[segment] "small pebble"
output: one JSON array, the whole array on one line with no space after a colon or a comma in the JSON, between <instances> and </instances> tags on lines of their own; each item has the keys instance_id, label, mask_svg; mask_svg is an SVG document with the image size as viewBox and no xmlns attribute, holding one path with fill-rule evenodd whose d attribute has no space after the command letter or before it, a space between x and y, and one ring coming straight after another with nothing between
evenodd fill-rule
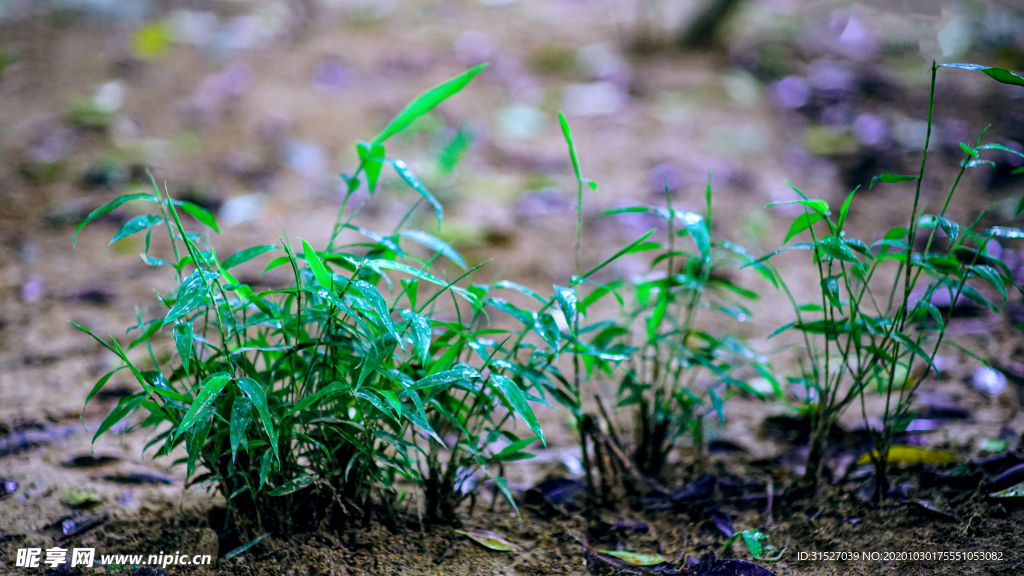
<instances>
[{"instance_id":1,"label":"small pebble","mask_svg":"<svg viewBox=\"0 0 1024 576\"><path fill-rule=\"evenodd\" d=\"M977 390L993 397L1000 395L1005 390L1007 383L1006 377L1000 371L986 367L981 367L973 374L971 382L973 387Z\"/></svg>"}]
</instances>

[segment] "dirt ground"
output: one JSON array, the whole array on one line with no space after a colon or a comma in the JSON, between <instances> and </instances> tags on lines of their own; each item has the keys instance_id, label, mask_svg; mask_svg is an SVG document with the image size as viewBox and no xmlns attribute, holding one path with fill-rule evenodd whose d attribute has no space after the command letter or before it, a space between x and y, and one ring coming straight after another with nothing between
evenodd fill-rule
<instances>
[{"instance_id":1,"label":"dirt ground","mask_svg":"<svg viewBox=\"0 0 1024 576\"><path fill-rule=\"evenodd\" d=\"M102 501L88 513L106 520L59 545L115 553L209 550L221 556L213 569L179 569L182 574L585 574L583 550L570 534L582 536L596 548L659 553L670 561L696 559L725 541L704 503L658 510L624 498L592 520L558 507L524 506L519 516L487 494L463 518L464 528L493 530L522 548L519 553L489 551L448 527L418 528L413 500L407 503L410 528L393 532L379 522L342 533L266 539L233 560L221 557L240 543L219 539L216 500L200 487L184 488L184 470L142 452L150 433L132 428L91 441L102 416L135 384L121 376L82 411L85 395L115 360L66 321L118 336L172 284L169 274L141 263L139 235L102 249L125 217L101 219L70 244L75 225L92 209L140 184L145 166L173 193L217 210L225 223L216 242L221 255L288 235L325 244L341 197L337 173L355 165L354 142L370 136L417 93L485 59L490 69L389 151L429 178L447 213L441 234L474 263L491 259L481 279L502 276L542 290L571 276L573 224L571 168L555 117L560 108L570 117L584 173L601 184L599 194L585 198L584 260L596 263L653 226L646 220L602 216L606 208L661 201L669 180L675 207L700 211L709 172L714 190L715 232L761 254L780 246L788 223L784 210L763 208L769 202L794 198L785 181L834 204L878 172L913 173L927 104L928 59L937 30L974 25L974 44L962 55L1024 69L1024 47L998 35L999 1L967 16L948 6L936 16L910 17L861 5L776 1L749 3L711 49L685 51L663 45L669 31L661 18L640 26L633 2L565 0L364 2L255 0L248 2L151 1L129 10L114 2L55 2L44 10L30 2L0 3L0 475L19 484L10 495L0 494L0 573L32 573L13 566L17 548L54 545L53 523L71 512L60 500L71 489L89 489ZM1024 345L1015 326L1024 319L1019 293L1001 315L974 310L951 325L952 335L1006 375L1001 389L990 394L976 386L979 363L954 349L942 355L944 375L922 385L919 412L937 414L906 442L954 452L958 462L941 470L916 466L896 473L906 497L872 505L861 495L872 479L857 465L813 497L793 499L784 494L798 474L799 450L793 439L793 404L739 397L726 404L725 425L711 428L712 454L677 451L669 487L676 490L710 474L719 481L713 497L737 529L761 529L782 558L762 565L779 575L1024 574L1024 509L1016 499L994 502L981 484L1022 460L1012 459L1023 432ZM972 141L990 121L992 142L1024 142L1024 92L946 69L940 75L932 174L923 184L924 201L935 211L959 159L959 140ZM1005 176L1014 161L1008 154L996 168L969 172L951 215L968 222L990 203L997 203L981 225L1013 225L1012 208L1022 188ZM563 414L541 414L550 448L506 471L511 485L522 493L546 478L568 476L580 453ZM850 214L851 233L872 240L910 214L908 188L885 186L858 193ZM751 277L740 282L765 294L748 323L733 328L787 365L786 344L764 339L788 318L784 297ZM800 560L800 552L998 552L1002 561ZM415 200L391 178L360 215L366 228L392 226ZM454 173L439 173L436 155L460 126L475 136ZM814 294L816 280L793 259L780 261L799 300ZM852 408L841 422L853 451L865 452L862 413ZM730 481L756 485L766 499L721 500ZM639 255L622 260L605 279L643 273L646 261ZM1004 460L983 464L985 439L1009 440ZM1005 245L1001 256L1016 273L1023 261L1019 247ZM272 285L282 279L244 267L244 280ZM613 399L616 382L593 381L593 392ZM97 124L81 111L110 105ZM629 414L615 413L617 429L629 429ZM751 559L740 541L731 553ZM164 573L142 567L127 574Z\"/></svg>"}]
</instances>

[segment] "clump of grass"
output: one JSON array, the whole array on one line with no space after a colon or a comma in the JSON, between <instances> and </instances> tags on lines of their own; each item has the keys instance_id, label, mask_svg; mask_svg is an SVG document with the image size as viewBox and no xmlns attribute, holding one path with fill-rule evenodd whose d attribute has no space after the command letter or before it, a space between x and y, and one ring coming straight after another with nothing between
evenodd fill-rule
<instances>
[{"instance_id":1,"label":"clump of grass","mask_svg":"<svg viewBox=\"0 0 1024 576\"><path fill-rule=\"evenodd\" d=\"M442 218L442 206L402 161L386 157L384 141L466 85L482 69L482 65L419 96L369 143L358 143L359 168L345 179L349 189L327 247L317 251L305 240L253 246L222 259L208 239L184 224L184 213L212 232L219 232L215 216L195 204L173 199L153 181L153 193L125 194L93 212L78 228L126 203L148 203L155 211L129 220L111 241L146 231L145 263L172 271L178 288L159 299L163 312L128 329L139 333L127 347L113 337L108 341L77 325L118 357L122 364L102 377L88 395L86 403L119 371L128 368L143 389L122 399L100 424L96 437L138 410L146 415L140 426L155 428L156 456L164 456L183 445L189 483L211 485L227 502L233 529L239 534L301 531L369 519L375 511L390 520L403 498L395 483L403 477L424 492L426 522L453 522L455 508L484 474L491 476L514 508L514 501L499 474L501 463L530 456L523 449L544 437L530 403L544 401L527 390L542 386L537 376L560 355L559 335L548 315L519 310L551 349L524 356L523 331L512 345L492 340L497 331L480 327L486 306L501 306L491 292L507 285L457 286L472 271L453 247L424 231L403 228L418 202L390 233L375 233L352 224L358 210L347 211L348 198L363 185L373 194L386 164ZM293 279L287 288L259 291L233 277L231 270L249 260L272 257L264 270L285 267ZM167 233L174 259L163 260L148 253L152 232ZM439 272L440 258L466 270L452 281ZM345 231L362 234L363 242L338 245ZM512 432L510 422L524 421L529 434ZM457 321L448 321L441 311L456 313ZM172 336L173 352L160 344ZM144 359L132 350L144 347Z\"/></svg>"},{"instance_id":2,"label":"clump of grass","mask_svg":"<svg viewBox=\"0 0 1024 576\"><path fill-rule=\"evenodd\" d=\"M726 332L721 337L705 329L709 315L725 322L745 322L753 316L746 303L759 300L759 294L734 283L725 271L754 260L741 246L713 237L711 230L712 198L710 180L705 192L706 216L675 210L666 190L666 207L635 206L613 210L606 213L654 213L668 223L665 241L648 241L633 250L653 253L649 273L622 287L631 303L623 322L623 337L629 339L633 352L625 364L619 390L619 407L632 407L635 415L633 461L641 472L651 477L662 477L667 456L681 438L690 437L695 456L703 454L706 418L713 414L724 424L724 403L740 390L758 396L762 395L737 376L740 369L752 367L774 381L768 360L754 351L746 340ZM760 263L754 269L774 283L774 276ZM681 240L688 237L690 246L685 249Z\"/></svg>"},{"instance_id":3,"label":"clump of grass","mask_svg":"<svg viewBox=\"0 0 1024 576\"><path fill-rule=\"evenodd\" d=\"M786 241L806 233L812 242L789 244L756 261L761 263L786 250L810 250L817 273L820 300L799 304L780 276L779 282L793 305L796 319L775 331L773 335L792 330L801 333L807 358L803 374L791 379L814 391L809 399L812 427L804 486L817 486L830 433L841 414L852 404L860 400L866 421L865 397L876 392L885 400L881 428L868 427L875 447L870 457L876 468L875 500L883 498L888 490L887 466L894 436L909 425L912 396L925 378L914 376L919 370L937 372L933 359L945 342L962 350L960 345L945 338L953 304L963 296L997 312L1004 304L1013 278L1005 264L985 253L988 241L994 237L1023 237L1024 233L1016 229L994 228L982 233L974 231L987 211L983 211L971 225L964 227L946 217L948 209L965 170L992 163L979 157L987 149L1022 154L1000 144L960 144L966 156L938 214L922 214L921 187L925 172L933 117L936 74L940 66L932 64L927 135L918 175L881 174L870 183L916 183L907 225L891 229L870 245L845 233L847 218L856 189L849 194L834 218L826 201L810 198L794 187L801 199L790 202L804 208L791 224ZM981 71L1001 82L1024 86L1024 79L1005 70L974 65L951 64L947 66ZM974 286L979 283L993 287L1003 296L1000 304L992 304ZM948 292L951 304L944 313L932 303L932 296L940 291ZM927 238L921 250L919 241L927 230ZM946 238L939 242L939 230Z\"/></svg>"}]
</instances>

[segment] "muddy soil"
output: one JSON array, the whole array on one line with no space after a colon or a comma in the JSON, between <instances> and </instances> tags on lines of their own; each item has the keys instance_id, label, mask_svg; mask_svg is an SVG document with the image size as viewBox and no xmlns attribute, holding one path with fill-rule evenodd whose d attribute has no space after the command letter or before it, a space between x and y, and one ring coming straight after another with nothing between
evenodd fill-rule
<instances>
[{"instance_id":1,"label":"muddy soil","mask_svg":"<svg viewBox=\"0 0 1024 576\"><path fill-rule=\"evenodd\" d=\"M353 142L373 134L416 93L484 59L492 67L412 137L395 142L393 152L430 179L447 212L441 234L474 263L493 258L487 271L542 290L571 276L573 224L571 169L554 114L564 108L572 123L585 175L600 183L600 194L585 198L585 261L598 262L654 225L642 220L601 216L605 208L662 201L669 180L675 207L703 211L703 187L711 172L716 231L760 255L780 245L788 223L784 211L764 209L767 203L794 197L785 181L834 204L878 172L912 173L927 102L927 64L915 35L932 38L952 17L911 18L873 9L766 2L742 10L721 44L706 51L630 50L637 31L633 5L523 0L516 2L218 2L198 8L189 2L153 2L144 15L102 3L50 10L0 6L0 477L19 485L0 500L0 573L30 573L13 567L18 547L97 547L97 554L214 550L220 557L212 569L167 568L174 574L587 574L576 533L597 548L657 553L678 564L720 549L725 537L704 503L657 511L622 496L590 520L575 512L524 506L519 516L485 492L462 519L463 528L494 530L523 549L517 554L487 550L448 527L420 528L412 499L394 527L378 518L342 533L268 538L230 561L222 557L238 545L217 520L220 503L200 486L184 488L184 470L142 453L150 433L132 428L91 440L105 413L136 385L120 375L83 411L84 397L114 359L66 323L70 319L101 334L122 335L158 291L172 289L169 274L141 263L142 239L134 236L103 249L125 216L102 220L70 243L75 224L92 209L140 184L146 166L173 192L217 210L225 223L217 243L222 254L287 235L326 242L342 190L336 173L354 166ZM1008 376L998 391L976 386L979 363L955 349L944 354L944 375L923 384L919 412L936 414L906 442L952 451L958 463L939 469L910 467L893 480L904 492L880 505L864 500L871 473L845 460L845 477L803 500L786 493L799 473L800 443L770 422L792 422L796 398L767 403L741 396L727 403L724 426L710 425L710 455L678 450L666 485L677 490L705 476L763 486L764 499L720 504L736 530L760 528L782 557L766 567L778 574L1024 574L1024 509L1016 500L991 501L984 485L1012 462L981 468L983 440L1003 439L1012 450L1020 441L1024 347L1015 326L1022 318L1019 294L1001 315L974 310L952 323L951 335ZM971 141L991 121L994 142L1024 140L1022 94L984 80L944 70L937 100L937 142L922 197L936 211L959 159L958 140ZM1009 178L1010 157L966 176L951 216L967 223L991 202L999 202L982 225L1012 225L1012 208L1022 189ZM550 448L506 471L511 484L522 492L548 477L568 477L578 465L579 449L563 414L541 414ZM872 240L910 214L909 189L893 186L859 192L850 214L851 233ZM751 277L741 283L764 293L749 323L711 328L737 330L787 366L786 343L763 340L789 317L783 296ZM960 552L1002 553L1002 561L799 561L801 552ZM361 226L391 227L415 200L391 178L362 211ZM100 502L86 513L105 520L79 535L57 541L51 523L67 516L71 489L88 489ZM188 38L139 45L139 26L197 16L214 31ZM435 157L461 126L476 136L454 174L440 175ZM977 40L972 55L1005 65L1024 62L1024 51L1005 41ZM779 260L799 300L813 295L816 280L794 260ZM856 457L866 451L861 410L850 410L841 422ZM607 279L645 272L639 255L607 271ZM82 118L82 102L112 106L98 125ZM1001 256L1015 271L1023 260L1018 247L1006 245ZM245 280L272 285L283 279L244 268ZM613 399L617 382L593 381L593 392ZM630 414L616 412L615 429L629 430ZM741 541L730 552L750 559Z\"/></svg>"}]
</instances>

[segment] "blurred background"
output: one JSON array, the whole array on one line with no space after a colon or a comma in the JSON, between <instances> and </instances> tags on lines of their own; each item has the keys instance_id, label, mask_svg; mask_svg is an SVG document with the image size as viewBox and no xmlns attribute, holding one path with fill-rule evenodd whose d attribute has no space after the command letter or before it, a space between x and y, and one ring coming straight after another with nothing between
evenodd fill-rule
<instances>
[{"instance_id":1,"label":"blurred background","mask_svg":"<svg viewBox=\"0 0 1024 576\"><path fill-rule=\"evenodd\" d=\"M704 185L712 178L716 233L759 255L779 246L790 215L763 206L795 197L787 182L834 203L881 172L916 173L925 139L930 61L965 61L1024 70L1024 6L1017 0L875 0L859 2L820 0L0 0L0 427L32 420L77 421L85 393L114 360L65 322L71 319L101 334L120 334L172 279L166 269L147 267L139 258L144 236L131 236L103 250L116 228L131 216L130 208L107 215L70 245L74 228L90 211L120 194L147 187L146 168L177 198L189 199L218 213L223 232L215 241L221 256L289 234L325 245L344 191L339 173L355 168L354 141L372 137L412 96L482 61L491 64L468 88L389 143L389 154L405 160L444 204L447 218L439 231L426 210L415 224L451 242L473 263L493 259L476 280L504 277L539 288L572 275L575 185L556 113L563 109L573 128L584 175L600 183L600 192L585 198L584 260L593 264L661 222L636 213L604 217L603 210L623 205L664 203L666 186L677 208L704 211ZM1024 91L963 71L939 72L931 176L923 183L924 202L940 202L962 155L958 142L972 142L990 122L987 139L1024 150ZM1010 175L1022 159L999 152L995 166L969 171L952 215L968 222L985 207L997 203L983 224L1008 224L1022 188ZM872 239L908 218L913 185L888 185L861 192L850 214L854 231ZM418 197L389 173L356 222L369 229L390 229ZM757 307L747 335L767 334L786 321L784 307ZM991 339L980 346L1009 363L1016 355L985 320L963 328ZM261 287L285 282L280 269L264 276L256 263L240 279ZM603 272L609 277L643 273L647 262L639 255ZM85 420L101 418L118 389L91 406ZM1021 258L1007 247L1002 257L1018 271ZM1008 311L1024 320L1018 298Z\"/></svg>"}]
</instances>

